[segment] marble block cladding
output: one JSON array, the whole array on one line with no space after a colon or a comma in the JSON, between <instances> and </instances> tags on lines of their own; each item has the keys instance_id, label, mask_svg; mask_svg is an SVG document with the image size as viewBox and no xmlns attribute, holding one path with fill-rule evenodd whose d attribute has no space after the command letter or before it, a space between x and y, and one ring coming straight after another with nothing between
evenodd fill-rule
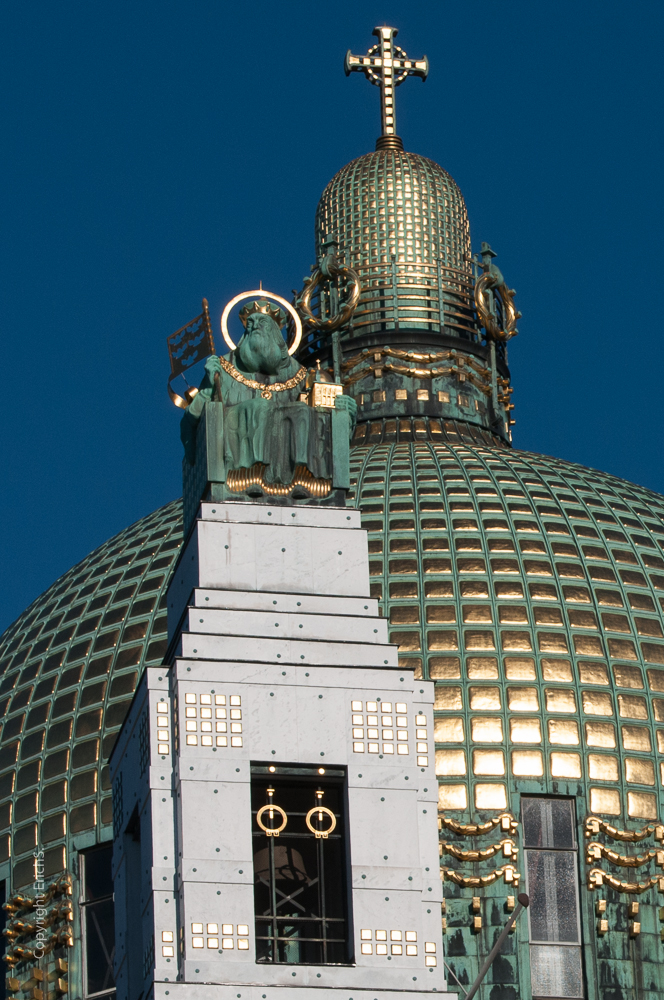
<instances>
[{"instance_id":1,"label":"marble block cladding","mask_svg":"<svg viewBox=\"0 0 664 1000\"><path fill-rule=\"evenodd\" d=\"M116 898L116 981L119 1000L140 994L171 998L244 997L260 1000L290 994L302 998L419 996L446 991L442 946L436 783L433 747L433 685L400 668L376 602L370 599L367 542L357 511L331 508L293 508L229 503L203 505L185 545L168 591L170 650L163 667L150 667L139 686L111 759L114 802L114 875ZM347 885L346 962L267 961L256 952L255 863L264 842L252 804L252 780L271 769L284 774L336 774L343 802L346 870L334 874Z\"/></svg>"}]
</instances>

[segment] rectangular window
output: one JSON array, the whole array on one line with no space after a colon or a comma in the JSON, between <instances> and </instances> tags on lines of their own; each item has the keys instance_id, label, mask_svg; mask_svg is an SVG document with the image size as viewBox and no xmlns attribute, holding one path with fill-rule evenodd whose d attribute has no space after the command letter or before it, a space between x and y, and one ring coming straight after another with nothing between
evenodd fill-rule
<instances>
[{"instance_id":1,"label":"rectangular window","mask_svg":"<svg viewBox=\"0 0 664 1000\"><path fill-rule=\"evenodd\" d=\"M82 896L80 901L84 952L84 994L85 998L100 996L106 997L115 996L113 966L115 945L114 904L112 872L112 844L80 853Z\"/></svg>"},{"instance_id":2,"label":"rectangular window","mask_svg":"<svg viewBox=\"0 0 664 1000\"><path fill-rule=\"evenodd\" d=\"M574 804L572 799L527 797L523 796L521 800L527 892L530 897L529 917L532 1000L551 997L584 998L581 953L581 931L579 903L578 848L576 840Z\"/></svg>"},{"instance_id":3,"label":"rectangular window","mask_svg":"<svg viewBox=\"0 0 664 1000\"><path fill-rule=\"evenodd\" d=\"M349 911L350 893L346 838L347 799L345 770L302 766L254 765L251 778L254 881L257 962L292 964L349 964L352 960Z\"/></svg>"}]
</instances>

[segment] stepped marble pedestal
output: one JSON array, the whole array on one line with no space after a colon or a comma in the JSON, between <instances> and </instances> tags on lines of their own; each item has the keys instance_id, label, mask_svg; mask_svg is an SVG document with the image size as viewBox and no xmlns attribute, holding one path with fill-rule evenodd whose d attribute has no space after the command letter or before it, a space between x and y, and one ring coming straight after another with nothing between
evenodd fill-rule
<instances>
[{"instance_id":1,"label":"stepped marble pedestal","mask_svg":"<svg viewBox=\"0 0 664 1000\"><path fill-rule=\"evenodd\" d=\"M369 594L367 541L356 509L288 506L203 503L176 566L168 594L170 649L166 666L146 670L111 759L115 816L116 965L118 1000L135 996L227 1000L308 1000L405 998L446 991L442 954L436 782L433 743L433 685L398 665L397 648L388 642L387 625ZM251 789L252 769L273 765L330 769L345 776L347 872L337 874L348 883L348 964L324 965L256 962ZM377 729L371 721L387 703L392 727ZM127 929L141 910L141 940Z\"/></svg>"}]
</instances>

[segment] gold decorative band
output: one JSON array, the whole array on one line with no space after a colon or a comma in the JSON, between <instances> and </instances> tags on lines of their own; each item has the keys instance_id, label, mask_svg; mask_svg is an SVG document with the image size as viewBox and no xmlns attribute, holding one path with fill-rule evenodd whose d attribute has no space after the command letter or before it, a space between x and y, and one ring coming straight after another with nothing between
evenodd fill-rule
<instances>
[{"instance_id":1,"label":"gold decorative band","mask_svg":"<svg viewBox=\"0 0 664 1000\"><path fill-rule=\"evenodd\" d=\"M332 480L315 478L304 465L296 466L294 476L290 484L266 483L265 476L266 465L256 462L252 467L228 471L227 480L227 488L233 492L239 493L244 492L251 486L258 486L267 494L273 496L288 496L295 487L301 487L307 490L313 498L323 498L331 492L332 486Z\"/></svg>"},{"instance_id":2,"label":"gold decorative band","mask_svg":"<svg viewBox=\"0 0 664 1000\"><path fill-rule=\"evenodd\" d=\"M587 863L590 864L603 858L607 859L613 864L625 867L637 868L649 863L653 858L657 858L657 864L664 866L664 850L654 849L648 851L641 855L622 855L597 842L592 842L587 845Z\"/></svg>"},{"instance_id":3,"label":"gold decorative band","mask_svg":"<svg viewBox=\"0 0 664 1000\"><path fill-rule=\"evenodd\" d=\"M467 836L473 836L491 831L500 823L501 830L514 836L517 834L518 825L511 813L506 812L481 824L464 824L452 818L441 815L439 817L439 828L446 827L454 832Z\"/></svg>"},{"instance_id":4,"label":"gold decorative band","mask_svg":"<svg viewBox=\"0 0 664 1000\"><path fill-rule=\"evenodd\" d=\"M654 839L663 842L664 838L664 824L652 823L637 831L621 830L610 824L594 816L588 816L585 821L585 836L590 837L596 835L601 831L613 839L633 843L641 841L654 833Z\"/></svg>"},{"instance_id":5,"label":"gold decorative band","mask_svg":"<svg viewBox=\"0 0 664 1000\"><path fill-rule=\"evenodd\" d=\"M462 887L482 888L490 885L495 882L502 876L507 884L513 884L518 885L521 877L520 873L516 871L513 865L505 865L483 876L465 876L461 873L453 869L441 869L441 879L448 878L446 879Z\"/></svg>"},{"instance_id":6,"label":"gold decorative band","mask_svg":"<svg viewBox=\"0 0 664 1000\"><path fill-rule=\"evenodd\" d=\"M502 850L504 857L514 857L518 852L518 848L511 839L504 839L503 841L491 845L484 849L478 850L465 850L452 843L443 843L441 846L442 854L448 854L459 860L467 862L476 862L489 859Z\"/></svg>"},{"instance_id":7,"label":"gold decorative band","mask_svg":"<svg viewBox=\"0 0 664 1000\"><path fill-rule=\"evenodd\" d=\"M664 876L653 876L644 882L637 882L633 883L621 880L598 868L592 868L588 874L588 888L591 889L599 888L605 884L619 892L630 894L641 894L656 885L659 892L664 892Z\"/></svg>"}]
</instances>

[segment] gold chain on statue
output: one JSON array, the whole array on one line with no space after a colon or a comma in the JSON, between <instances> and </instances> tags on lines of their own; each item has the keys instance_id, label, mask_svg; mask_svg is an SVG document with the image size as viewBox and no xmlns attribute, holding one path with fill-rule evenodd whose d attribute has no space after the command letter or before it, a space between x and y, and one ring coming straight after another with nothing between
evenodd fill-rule
<instances>
[{"instance_id":1,"label":"gold chain on statue","mask_svg":"<svg viewBox=\"0 0 664 1000\"><path fill-rule=\"evenodd\" d=\"M226 372L237 381L246 386L252 389L260 390L263 398L270 399L273 392L279 392L289 390L294 388L303 380L307 373L305 368L301 367L295 375L287 381L279 383L268 384L249 379L244 376L229 362L224 357L220 357L219 360L221 365Z\"/></svg>"}]
</instances>

